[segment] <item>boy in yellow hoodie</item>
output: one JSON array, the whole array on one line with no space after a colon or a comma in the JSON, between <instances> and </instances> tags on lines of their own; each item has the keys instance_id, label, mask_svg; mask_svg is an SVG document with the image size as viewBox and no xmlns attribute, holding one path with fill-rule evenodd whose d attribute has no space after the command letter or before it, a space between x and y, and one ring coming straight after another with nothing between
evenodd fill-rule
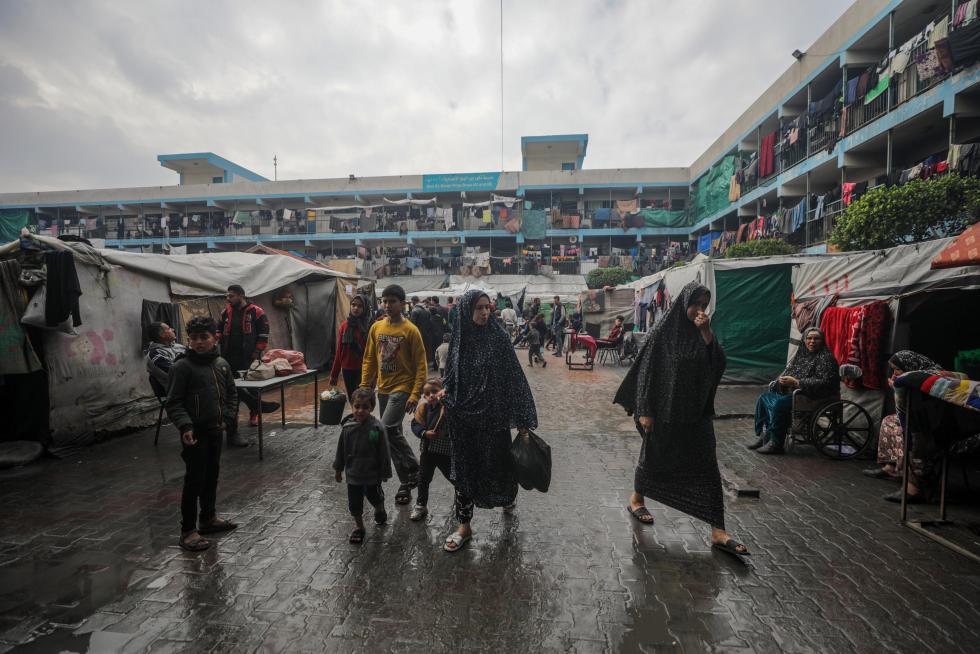
<instances>
[{"instance_id":1,"label":"boy in yellow hoodie","mask_svg":"<svg viewBox=\"0 0 980 654\"><path fill-rule=\"evenodd\" d=\"M396 503L404 505L411 502L411 489L418 485L419 464L414 452L404 436L402 426L405 414L414 414L428 371L425 347L420 332L404 315L405 293L403 287L391 285L382 290L382 303L386 316L372 325L368 333L362 365L362 387L373 389L377 387L382 422L386 428L392 460L401 484L395 498Z\"/></svg>"}]
</instances>

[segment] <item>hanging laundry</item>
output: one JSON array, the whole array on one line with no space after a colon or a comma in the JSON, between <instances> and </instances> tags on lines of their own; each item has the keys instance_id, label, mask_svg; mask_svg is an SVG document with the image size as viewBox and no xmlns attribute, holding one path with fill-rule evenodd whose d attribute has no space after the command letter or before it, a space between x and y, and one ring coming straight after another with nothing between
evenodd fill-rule
<instances>
[{"instance_id":1,"label":"hanging laundry","mask_svg":"<svg viewBox=\"0 0 980 654\"><path fill-rule=\"evenodd\" d=\"M934 48L938 41L948 38L950 17L945 15L934 27L927 39L927 47Z\"/></svg>"},{"instance_id":2,"label":"hanging laundry","mask_svg":"<svg viewBox=\"0 0 980 654\"><path fill-rule=\"evenodd\" d=\"M764 178L769 176L775 172L775 159L774 155L777 136L777 132L773 132L762 137L759 152L759 168L758 173L760 178Z\"/></svg>"},{"instance_id":3,"label":"hanging laundry","mask_svg":"<svg viewBox=\"0 0 980 654\"><path fill-rule=\"evenodd\" d=\"M980 21L975 21L968 25L950 32L948 39L951 57L953 62L956 66L968 66L980 58Z\"/></svg>"},{"instance_id":4,"label":"hanging laundry","mask_svg":"<svg viewBox=\"0 0 980 654\"><path fill-rule=\"evenodd\" d=\"M844 206L849 206L853 199L853 193L857 183L843 183L842 186L842 202Z\"/></svg>"},{"instance_id":5,"label":"hanging laundry","mask_svg":"<svg viewBox=\"0 0 980 654\"><path fill-rule=\"evenodd\" d=\"M947 37L936 42L935 49L939 62L943 69L944 73L951 73L955 67L950 47L948 38Z\"/></svg>"},{"instance_id":6,"label":"hanging laundry","mask_svg":"<svg viewBox=\"0 0 980 654\"><path fill-rule=\"evenodd\" d=\"M488 224L492 222L492 214L490 209L482 209L482 221L484 224Z\"/></svg>"},{"instance_id":7,"label":"hanging laundry","mask_svg":"<svg viewBox=\"0 0 980 654\"><path fill-rule=\"evenodd\" d=\"M845 104L849 105L855 102L858 96L857 92L860 76L848 80L845 92Z\"/></svg>"},{"instance_id":8,"label":"hanging laundry","mask_svg":"<svg viewBox=\"0 0 980 654\"><path fill-rule=\"evenodd\" d=\"M805 198L792 209L792 231L795 232L803 226L806 218L806 200Z\"/></svg>"},{"instance_id":9,"label":"hanging laundry","mask_svg":"<svg viewBox=\"0 0 980 654\"><path fill-rule=\"evenodd\" d=\"M741 196L741 188L737 178L734 174L730 179L728 199L729 202L734 202L738 200Z\"/></svg>"},{"instance_id":10,"label":"hanging laundry","mask_svg":"<svg viewBox=\"0 0 980 654\"><path fill-rule=\"evenodd\" d=\"M919 79L925 81L944 74L944 69L940 62L938 54L935 48L931 48L921 53L916 56L916 66Z\"/></svg>"},{"instance_id":11,"label":"hanging laundry","mask_svg":"<svg viewBox=\"0 0 980 654\"><path fill-rule=\"evenodd\" d=\"M621 216L638 212L638 202L636 198L631 200L616 200L616 207Z\"/></svg>"},{"instance_id":12,"label":"hanging laundry","mask_svg":"<svg viewBox=\"0 0 980 654\"><path fill-rule=\"evenodd\" d=\"M865 105L869 104L873 101L888 89L890 81L889 76L885 75L880 77L876 86L869 90L865 97L864 102Z\"/></svg>"}]
</instances>

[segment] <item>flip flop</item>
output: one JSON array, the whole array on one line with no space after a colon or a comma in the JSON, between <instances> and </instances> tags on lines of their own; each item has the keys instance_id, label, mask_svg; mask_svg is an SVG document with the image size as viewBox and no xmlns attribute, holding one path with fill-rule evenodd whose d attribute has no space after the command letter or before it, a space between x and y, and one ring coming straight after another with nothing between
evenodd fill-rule
<instances>
[{"instance_id":1,"label":"flip flop","mask_svg":"<svg viewBox=\"0 0 980 654\"><path fill-rule=\"evenodd\" d=\"M645 506L641 506L635 510L628 504L626 507L627 512L635 519L642 524L647 525L652 525L655 521L653 516ZM650 520L644 520L643 516L649 516Z\"/></svg>"},{"instance_id":2,"label":"flip flop","mask_svg":"<svg viewBox=\"0 0 980 654\"><path fill-rule=\"evenodd\" d=\"M459 550L471 539L471 535L464 536L455 531L447 540L444 545L444 550L448 552L455 552Z\"/></svg>"},{"instance_id":3,"label":"flip flop","mask_svg":"<svg viewBox=\"0 0 980 654\"><path fill-rule=\"evenodd\" d=\"M362 529L354 529L351 533L349 538L349 542L353 544L359 544L363 542L366 534L366 530Z\"/></svg>"},{"instance_id":4,"label":"flip flop","mask_svg":"<svg viewBox=\"0 0 980 654\"><path fill-rule=\"evenodd\" d=\"M396 504L401 505L405 505L411 503L411 487L404 485L399 488L396 494L395 499Z\"/></svg>"},{"instance_id":5,"label":"flip flop","mask_svg":"<svg viewBox=\"0 0 980 654\"><path fill-rule=\"evenodd\" d=\"M236 529L238 525L222 518L216 517L210 521L201 525L198 530L198 534L213 534L230 531Z\"/></svg>"},{"instance_id":6,"label":"flip flop","mask_svg":"<svg viewBox=\"0 0 980 654\"><path fill-rule=\"evenodd\" d=\"M181 536L178 542L179 546L186 551L194 552L198 552L206 550L210 547L210 542L198 535L196 538L187 539L183 536Z\"/></svg>"},{"instance_id":7,"label":"flip flop","mask_svg":"<svg viewBox=\"0 0 980 654\"><path fill-rule=\"evenodd\" d=\"M752 555L746 548L744 551L738 551L739 546L743 547L745 546L731 538L730 538L724 543L712 543L712 548L728 553L740 558Z\"/></svg>"}]
</instances>

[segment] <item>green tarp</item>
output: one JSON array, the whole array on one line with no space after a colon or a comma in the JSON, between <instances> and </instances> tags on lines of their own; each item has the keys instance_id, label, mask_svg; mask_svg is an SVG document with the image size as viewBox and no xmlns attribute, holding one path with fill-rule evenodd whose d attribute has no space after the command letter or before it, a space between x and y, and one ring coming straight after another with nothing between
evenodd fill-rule
<instances>
[{"instance_id":1,"label":"green tarp","mask_svg":"<svg viewBox=\"0 0 980 654\"><path fill-rule=\"evenodd\" d=\"M521 231L526 239L533 240L541 240L545 238L547 225L547 213L543 210L524 210L522 219Z\"/></svg>"},{"instance_id":2,"label":"green tarp","mask_svg":"<svg viewBox=\"0 0 980 654\"><path fill-rule=\"evenodd\" d=\"M16 210L0 210L0 243L8 243L19 239L21 229L27 226L31 212L28 210L18 209Z\"/></svg>"},{"instance_id":3,"label":"green tarp","mask_svg":"<svg viewBox=\"0 0 980 654\"><path fill-rule=\"evenodd\" d=\"M728 197L731 178L735 173L736 159L735 154L724 157L707 172L697 183L692 193L693 210L692 214L696 221L711 215L729 205Z\"/></svg>"},{"instance_id":4,"label":"green tarp","mask_svg":"<svg viewBox=\"0 0 980 654\"><path fill-rule=\"evenodd\" d=\"M683 210L652 209L647 208L640 210L640 214L644 219L646 227L680 227L689 225L687 212Z\"/></svg>"},{"instance_id":5,"label":"green tarp","mask_svg":"<svg viewBox=\"0 0 980 654\"><path fill-rule=\"evenodd\" d=\"M727 356L726 381L764 383L772 380L785 368L791 310L790 299L792 292L791 265L774 265L731 270L714 270L716 306L712 322L713 329Z\"/></svg>"}]
</instances>

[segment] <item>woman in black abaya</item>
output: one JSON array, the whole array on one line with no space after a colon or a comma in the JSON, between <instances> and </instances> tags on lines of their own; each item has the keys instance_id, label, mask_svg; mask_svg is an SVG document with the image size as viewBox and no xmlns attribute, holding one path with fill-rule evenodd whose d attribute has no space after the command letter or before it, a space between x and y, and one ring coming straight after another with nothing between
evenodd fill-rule
<instances>
[{"instance_id":1,"label":"woman in black abaya","mask_svg":"<svg viewBox=\"0 0 980 654\"><path fill-rule=\"evenodd\" d=\"M447 408L450 441L452 445L451 479L456 491L455 510L460 526L446 541L445 551L458 551L471 537L470 523L474 506L482 508L504 507L506 511L513 506L518 488L510 454L511 429L516 428L522 433L537 426L536 408L529 386L509 338L500 323L490 318L490 299L482 290L471 290L460 299L453 326L444 381L445 387L444 403Z\"/></svg>"},{"instance_id":2,"label":"woman in black abaya","mask_svg":"<svg viewBox=\"0 0 980 654\"><path fill-rule=\"evenodd\" d=\"M635 477L634 490L627 511L645 525L655 521L643 502L646 496L708 523L712 526L711 546L739 556L748 555L748 550L725 531L723 494L715 450L716 444L712 421L715 392L725 368L725 354L715 338L706 312L711 292L697 282L690 282L681 292L661 322L655 327L616 394L614 401L635 417L643 442Z\"/></svg>"}]
</instances>

